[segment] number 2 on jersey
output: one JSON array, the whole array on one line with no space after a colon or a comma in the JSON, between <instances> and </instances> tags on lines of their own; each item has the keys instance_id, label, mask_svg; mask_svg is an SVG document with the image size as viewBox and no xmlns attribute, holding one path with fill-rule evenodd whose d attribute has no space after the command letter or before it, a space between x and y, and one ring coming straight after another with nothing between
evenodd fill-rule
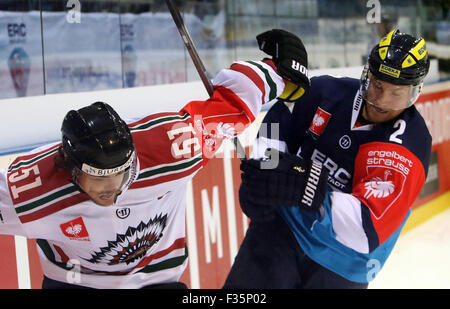
<instances>
[{"instance_id":1,"label":"number 2 on jersey","mask_svg":"<svg viewBox=\"0 0 450 309\"><path fill-rule=\"evenodd\" d=\"M398 119L394 124L393 127L395 128L399 127L398 128L394 133L392 133L389 139L390 141L402 144L402 141L398 136L403 134L405 130L406 126L406 122L402 119Z\"/></svg>"},{"instance_id":2,"label":"number 2 on jersey","mask_svg":"<svg viewBox=\"0 0 450 309\"><path fill-rule=\"evenodd\" d=\"M28 168L24 168L21 170L11 174L8 179L11 184L19 181L24 180L31 176L35 176L30 183L21 186L11 185L11 191L14 199L18 198L20 193L34 188L42 185L42 182L40 176L38 176L40 173L38 166L34 164L34 166Z\"/></svg>"}]
</instances>

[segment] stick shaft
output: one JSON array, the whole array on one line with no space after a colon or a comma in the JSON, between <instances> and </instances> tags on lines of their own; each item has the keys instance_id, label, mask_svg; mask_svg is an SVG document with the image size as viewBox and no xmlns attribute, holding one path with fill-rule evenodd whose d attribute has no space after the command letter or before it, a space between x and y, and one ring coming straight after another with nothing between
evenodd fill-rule
<instances>
[{"instance_id":1,"label":"stick shaft","mask_svg":"<svg viewBox=\"0 0 450 309\"><path fill-rule=\"evenodd\" d=\"M207 76L206 70L198 54L195 46L188 31L185 26L184 22L177 7L173 4L172 0L166 0L166 3L179 32L182 39L186 47L196 69L210 97L213 95L214 88L212 82ZM245 150L244 149L237 137L232 139L239 158L246 158Z\"/></svg>"},{"instance_id":2,"label":"stick shaft","mask_svg":"<svg viewBox=\"0 0 450 309\"><path fill-rule=\"evenodd\" d=\"M166 0L167 5L174 21L176 25L182 39L188 51L202 81L209 95L212 96L214 90L213 85L211 81L207 76L206 70L197 52L197 50L192 40L190 35L185 26L183 20L177 7L173 4L172 0Z\"/></svg>"}]
</instances>

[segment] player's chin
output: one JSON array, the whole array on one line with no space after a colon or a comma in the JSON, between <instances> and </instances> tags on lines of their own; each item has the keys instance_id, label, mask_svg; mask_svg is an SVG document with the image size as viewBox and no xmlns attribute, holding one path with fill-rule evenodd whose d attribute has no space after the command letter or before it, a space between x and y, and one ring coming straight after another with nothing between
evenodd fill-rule
<instances>
[{"instance_id":1,"label":"player's chin","mask_svg":"<svg viewBox=\"0 0 450 309\"><path fill-rule=\"evenodd\" d=\"M396 117L393 115L389 112L387 111L383 111L377 110L374 108L370 108L368 112L369 118L368 120L374 123L381 123L389 121Z\"/></svg>"},{"instance_id":2,"label":"player's chin","mask_svg":"<svg viewBox=\"0 0 450 309\"><path fill-rule=\"evenodd\" d=\"M109 197L102 196L100 195L90 196L92 201L96 203L97 205L102 206L112 206L114 203L116 199L117 194L115 194Z\"/></svg>"}]
</instances>

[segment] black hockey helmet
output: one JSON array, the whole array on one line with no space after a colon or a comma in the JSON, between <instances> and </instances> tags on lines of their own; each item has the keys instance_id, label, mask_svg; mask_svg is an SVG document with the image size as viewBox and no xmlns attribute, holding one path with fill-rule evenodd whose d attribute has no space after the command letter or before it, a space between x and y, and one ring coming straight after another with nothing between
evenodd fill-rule
<instances>
[{"instance_id":1,"label":"black hockey helmet","mask_svg":"<svg viewBox=\"0 0 450 309\"><path fill-rule=\"evenodd\" d=\"M408 34L402 33L397 29L394 29L385 36L371 51L365 68L361 77L361 87L363 95L369 84L368 73L372 73L377 79L396 85L412 85L411 97L409 105L413 104L417 99L421 91L423 81L428 72L430 63L424 38L416 38Z\"/></svg>"},{"instance_id":2,"label":"black hockey helmet","mask_svg":"<svg viewBox=\"0 0 450 309\"><path fill-rule=\"evenodd\" d=\"M378 79L399 85L419 85L423 80L427 74L429 69L430 63L428 56L425 40L422 38L416 38L408 34L402 33L397 29L388 33L385 37L381 39L380 43L373 48L369 56L368 62L370 72L375 75Z\"/></svg>"},{"instance_id":3,"label":"black hockey helmet","mask_svg":"<svg viewBox=\"0 0 450 309\"><path fill-rule=\"evenodd\" d=\"M90 175L97 176L105 176L121 172L127 170L134 163L136 155L131 133L127 125L120 117L112 107L103 102L96 102L88 106L80 109L76 111L72 110L67 113L63 121L61 129L62 135L62 148L64 155L72 167L75 167L81 171Z\"/></svg>"}]
</instances>

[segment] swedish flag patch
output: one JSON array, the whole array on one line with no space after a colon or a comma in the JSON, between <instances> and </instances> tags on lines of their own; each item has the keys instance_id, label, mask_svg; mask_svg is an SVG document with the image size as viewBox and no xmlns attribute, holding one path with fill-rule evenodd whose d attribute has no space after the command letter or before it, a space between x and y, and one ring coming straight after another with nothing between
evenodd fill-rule
<instances>
[{"instance_id":1,"label":"swedish flag patch","mask_svg":"<svg viewBox=\"0 0 450 309\"><path fill-rule=\"evenodd\" d=\"M383 73L390 76L397 78L399 78L401 71L385 65L383 64L381 64L379 70L379 72Z\"/></svg>"}]
</instances>

